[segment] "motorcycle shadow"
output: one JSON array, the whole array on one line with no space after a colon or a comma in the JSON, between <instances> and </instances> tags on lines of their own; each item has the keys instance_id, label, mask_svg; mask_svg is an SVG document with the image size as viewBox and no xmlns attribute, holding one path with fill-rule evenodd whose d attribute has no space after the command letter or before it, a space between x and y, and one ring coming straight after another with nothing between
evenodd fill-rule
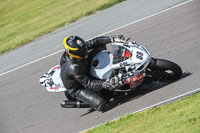
<instances>
[{"instance_id":1,"label":"motorcycle shadow","mask_svg":"<svg viewBox=\"0 0 200 133\"><path fill-rule=\"evenodd\" d=\"M142 86L139 88L133 93L127 93L126 95L122 95L117 97L113 100L110 101L109 106L107 106L105 110L101 112L104 113L115 108L116 107L133 100L141 97L149 93L162 88L176 82L178 82L176 81L173 82L155 82L149 85L146 85ZM184 72L182 75L181 79L177 80L179 81L180 80L181 80L193 74L194 73L188 72ZM84 116L91 113L95 111L95 110L91 108L92 109L89 109L87 113L85 113L82 115L80 116Z\"/></svg>"}]
</instances>

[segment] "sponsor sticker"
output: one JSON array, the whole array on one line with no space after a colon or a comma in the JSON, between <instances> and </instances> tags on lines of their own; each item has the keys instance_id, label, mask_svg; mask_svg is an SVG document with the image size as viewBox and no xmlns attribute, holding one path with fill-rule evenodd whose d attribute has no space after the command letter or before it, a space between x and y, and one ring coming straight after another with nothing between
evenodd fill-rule
<instances>
[{"instance_id":1,"label":"sponsor sticker","mask_svg":"<svg viewBox=\"0 0 200 133\"><path fill-rule=\"evenodd\" d=\"M80 46L84 45L83 44L80 40L77 40L76 43Z\"/></svg>"}]
</instances>

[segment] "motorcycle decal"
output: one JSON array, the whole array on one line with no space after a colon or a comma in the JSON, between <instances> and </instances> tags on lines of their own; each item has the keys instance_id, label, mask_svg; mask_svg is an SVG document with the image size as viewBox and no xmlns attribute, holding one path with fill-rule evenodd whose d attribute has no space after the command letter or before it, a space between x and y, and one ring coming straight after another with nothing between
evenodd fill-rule
<instances>
[{"instance_id":1,"label":"motorcycle decal","mask_svg":"<svg viewBox=\"0 0 200 133\"><path fill-rule=\"evenodd\" d=\"M82 40L77 40L76 44L77 43L80 47L81 46L84 44L80 41Z\"/></svg>"},{"instance_id":2,"label":"motorcycle decal","mask_svg":"<svg viewBox=\"0 0 200 133\"><path fill-rule=\"evenodd\" d=\"M143 53L138 51L136 53L136 57L141 60L143 60Z\"/></svg>"},{"instance_id":3,"label":"motorcycle decal","mask_svg":"<svg viewBox=\"0 0 200 133\"><path fill-rule=\"evenodd\" d=\"M49 88L52 90L58 90L58 88L54 87Z\"/></svg>"},{"instance_id":4,"label":"motorcycle decal","mask_svg":"<svg viewBox=\"0 0 200 133\"><path fill-rule=\"evenodd\" d=\"M61 68L59 67L61 66L57 66L52 69L54 70Z\"/></svg>"},{"instance_id":5,"label":"motorcycle decal","mask_svg":"<svg viewBox=\"0 0 200 133\"><path fill-rule=\"evenodd\" d=\"M137 75L126 79L124 80L125 84L129 84L131 88L134 88L141 84L144 80L145 76L145 74L143 73L141 73Z\"/></svg>"},{"instance_id":6,"label":"motorcycle decal","mask_svg":"<svg viewBox=\"0 0 200 133\"><path fill-rule=\"evenodd\" d=\"M122 62L121 64L120 62L120 67L128 66L130 65L126 62Z\"/></svg>"}]
</instances>

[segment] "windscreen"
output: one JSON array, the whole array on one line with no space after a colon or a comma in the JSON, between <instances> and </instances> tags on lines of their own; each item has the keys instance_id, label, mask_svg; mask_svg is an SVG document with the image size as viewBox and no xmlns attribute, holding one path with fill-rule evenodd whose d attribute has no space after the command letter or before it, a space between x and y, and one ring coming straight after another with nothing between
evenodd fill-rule
<instances>
[{"instance_id":1,"label":"windscreen","mask_svg":"<svg viewBox=\"0 0 200 133\"><path fill-rule=\"evenodd\" d=\"M124 61L132 56L132 53L126 48L122 46L118 45L112 45L112 49L113 59L113 64L116 64L121 62Z\"/></svg>"}]
</instances>

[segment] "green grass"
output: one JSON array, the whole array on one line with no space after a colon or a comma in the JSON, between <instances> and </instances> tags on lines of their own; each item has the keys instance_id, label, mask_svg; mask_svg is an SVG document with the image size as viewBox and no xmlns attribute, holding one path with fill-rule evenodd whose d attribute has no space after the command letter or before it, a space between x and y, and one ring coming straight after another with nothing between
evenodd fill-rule
<instances>
[{"instance_id":1,"label":"green grass","mask_svg":"<svg viewBox=\"0 0 200 133\"><path fill-rule=\"evenodd\" d=\"M0 54L7 51L21 46L43 35L53 31L56 29L66 25L77 20L82 17L95 13L97 11L102 10L111 6L125 0L0 0Z\"/></svg>"},{"instance_id":2,"label":"green grass","mask_svg":"<svg viewBox=\"0 0 200 133\"><path fill-rule=\"evenodd\" d=\"M86 132L89 133L173 133L200 133L200 93L193 95L184 99L171 104L165 105L155 109L153 109L149 111L144 112L135 114L129 114L124 117L123 117L118 120L113 122L109 122L105 124L88 131Z\"/></svg>"}]
</instances>

